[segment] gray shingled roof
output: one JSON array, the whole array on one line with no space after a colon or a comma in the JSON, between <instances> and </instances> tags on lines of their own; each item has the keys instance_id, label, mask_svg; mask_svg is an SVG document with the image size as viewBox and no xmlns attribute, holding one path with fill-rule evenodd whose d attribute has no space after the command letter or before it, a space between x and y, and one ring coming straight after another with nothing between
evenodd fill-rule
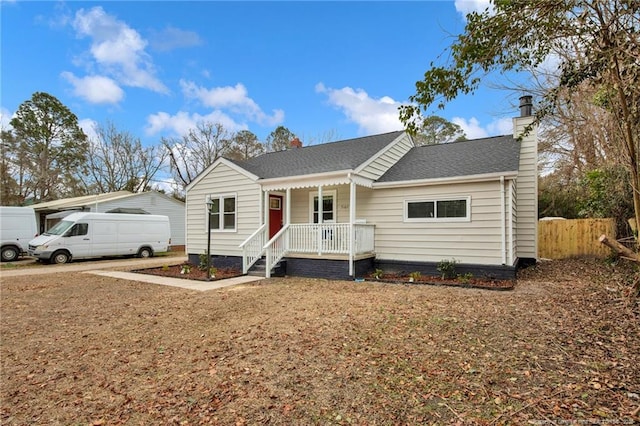
<instances>
[{"instance_id":1,"label":"gray shingled roof","mask_svg":"<svg viewBox=\"0 0 640 426\"><path fill-rule=\"evenodd\" d=\"M475 175L480 174L518 171L520 144L511 135L442 144L415 147L381 177L377 182L393 182Z\"/></svg>"},{"instance_id":2,"label":"gray shingled roof","mask_svg":"<svg viewBox=\"0 0 640 426\"><path fill-rule=\"evenodd\" d=\"M295 176L343 170L353 170L368 160L379 151L401 135L403 131L394 132L352 139L298 148L294 148L283 151L264 154L245 161L232 161L239 166L259 177L264 179L273 178Z\"/></svg>"}]
</instances>

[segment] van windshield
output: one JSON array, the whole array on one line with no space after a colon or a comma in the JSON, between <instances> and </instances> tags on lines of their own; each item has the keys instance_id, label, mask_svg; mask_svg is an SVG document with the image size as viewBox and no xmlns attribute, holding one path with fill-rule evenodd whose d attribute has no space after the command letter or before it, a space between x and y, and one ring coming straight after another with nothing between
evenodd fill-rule
<instances>
[{"instance_id":1,"label":"van windshield","mask_svg":"<svg viewBox=\"0 0 640 426\"><path fill-rule=\"evenodd\" d=\"M74 223L75 222L67 221L60 221L55 225L44 233L44 235L61 235L71 227Z\"/></svg>"}]
</instances>

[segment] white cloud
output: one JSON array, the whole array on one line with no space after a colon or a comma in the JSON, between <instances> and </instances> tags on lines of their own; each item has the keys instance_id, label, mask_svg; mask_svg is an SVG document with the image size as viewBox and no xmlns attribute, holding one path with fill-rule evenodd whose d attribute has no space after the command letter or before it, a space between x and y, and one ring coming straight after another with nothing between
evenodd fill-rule
<instances>
[{"instance_id":1,"label":"white cloud","mask_svg":"<svg viewBox=\"0 0 640 426\"><path fill-rule=\"evenodd\" d=\"M89 102L95 104L116 104L124 98L124 92L116 82L108 77L100 76L90 76L79 78L70 72L64 72L60 75L73 85L75 95L85 99Z\"/></svg>"},{"instance_id":2,"label":"white cloud","mask_svg":"<svg viewBox=\"0 0 640 426\"><path fill-rule=\"evenodd\" d=\"M152 48L159 51L168 51L180 48L201 45L202 41L196 32L182 30L174 27L169 26L160 32L156 31L151 31L150 43Z\"/></svg>"},{"instance_id":3,"label":"white cloud","mask_svg":"<svg viewBox=\"0 0 640 426\"><path fill-rule=\"evenodd\" d=\"M99 139L96 133L95 129L98 123L92 119L81 119L77 122L79 126L88 137L92 141L96 141Z\"/></svg>"},{"instance_id":4,"label":"white cloud","mask_svg":"<svg viewBox=\"0 0 640 426\"><path fill-rule=\"evenodd\" d=\"M458 117L454 117L451 122L460 126L464 131L466 135L467 139L474 139L487 137L489 135L487 131L481 127L479 122L474 116L468 120L464 118Z\"/></svg>"},{"instance_id":5,"label":"white cloud","mask_svg":"<svg viewBox=\"0 0 640 426\"><path fill-rule=\"evenodd\" d=\"M493 136L504 135L508 135L513 134L513 118L509 117L504 117L493 121L486 126L488 133Z\"/></svg>"},{"instance_id":6,"label":"white cloud","mask_svg":"<svg viewBox=\"0 0 640 426\"><path fill-rule=\"evenodd\" d=\"M501 135L508 135L513 133L513 129L512 118L501 118L493 121L484 127L480 125L480 122L474 117L467 119L459 117L452 117L451 122L460 126L465 132L467 139L475 139Z\"/></svg>"},{"instance_id":7,"label":"white cloud","mask_svg":"<svg viewBox=\"0 0 640 426\"><path fill-rule=\"evenodd\" d=\"M148 116L145 131L147 135L152 135L165 132L173 134L178 136L187 134L189 130L197 127L198 123L205 122L211 122L221 124L225 130L232 132L249 129L245 123L239 123L226 114L219 110L215 110L209 114L205 115L180 111L173 116L165 112L159 112Z\"/></svg>"},{"instance_id":8,"label":"white cloud","mask_svg":"<svg viewBox=\"0 0 640 426\"><path fill-rule=\"evenodd\" d=\"M180 80L180 85L186 98L198 100L203 106L218 109L228 109L233 113L241 115L250 121L255 122L261 125L272 126L280 124L284 121L284 112L279 109L273 110L271 115L266 114L254 100L248 96L248 92L246 88L243 84L239 83L233 86L216 87L209 89L197 85L192 81Z\"/></svg>"},{"instance_id":9,"label":"white cloud","mask_svg":"<svg viewBox=\"0 0 640 426\"><path fill-rule=\"evenodd\" d=\"M0 107L0 129L4 130L8 130L13 128L12 127L9 123L13 117L13 114L7 109L3 107Z\"/></svg>"},{"instance_id":10,"label":"white cloud","mask_svg":"<svg viewBox=\"0 0 640 426\"><path fill-rule=\"evenodd\" d=\"M488 8L492 13L494 9L490 1L491 0L455 0L455 7L458 12L465 18L468 13L475 12L483 12Z\"/></svg>"},{"instance_id":11,"label":"white cloud","mask_svg":"<svg viewBox=\"0 0 640 426\"><path fill-rule=\"evenodd\" d=\"M404 128L400 121L398 109L401 103L387 96L384 96L378 99L372 98L362 89L354 89L347 87L340 89L326 88L323 83L318 83L315 88L316 92L328 95L329 103L344 113L349 121L356 123L359 128L359 133L364 134L370 134L381 133L398 130Z\"/></svg>"},{"instance_id":12,"label":"white cloud","mask_svg":"<svg viewBox=\"0 0 640 426\"><path fill-rule=\"evenodd\" d=\"M146 52L147 41L142 38L140 34L125 23L106 13L102 7L95 7L89 10L79 9L72 24L79 37L89 37L92 41L90 52L94 61L100 66L102 71L115 79L120 83L128 86L145 88L161 93L169 93L168 89L155 75L155 69L151 58Z\"/></svg>"}]
</instances>

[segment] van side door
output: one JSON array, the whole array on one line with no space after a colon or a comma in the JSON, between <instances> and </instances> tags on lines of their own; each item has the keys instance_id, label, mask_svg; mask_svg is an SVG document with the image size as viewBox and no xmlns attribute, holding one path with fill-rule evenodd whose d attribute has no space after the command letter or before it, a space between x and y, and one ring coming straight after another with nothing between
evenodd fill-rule
<instances>
[{"instance_id":1,"label":"van side door","mask_svg":"<svg viewBox=\"0 0 640 426\"><path fill-rule=\"evenodd\" d=\"M83 222L77 222L69 230L65 232L62 238L62 244L70 251L73 259L90 257L92 255L89 223Z\"/></svg>"}]
</instances>

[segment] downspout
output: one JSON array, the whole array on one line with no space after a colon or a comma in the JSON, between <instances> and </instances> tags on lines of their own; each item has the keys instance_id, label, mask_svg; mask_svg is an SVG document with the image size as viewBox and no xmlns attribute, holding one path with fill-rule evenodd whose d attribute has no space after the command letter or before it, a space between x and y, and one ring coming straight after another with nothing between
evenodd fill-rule
<instances>
[{"instance_id":1,"label":"downspout","mask_svg":"<svg viewBox=\"0 0 640 426\"><path fill-rule=\"evenodd\" d=\"M500 176L501 200L501 241L502 265L506 265L507 260L506 259L506 217L505 204L506 200L505 191L505 180L504 176Z\"/></svg>"}]
</instances>

